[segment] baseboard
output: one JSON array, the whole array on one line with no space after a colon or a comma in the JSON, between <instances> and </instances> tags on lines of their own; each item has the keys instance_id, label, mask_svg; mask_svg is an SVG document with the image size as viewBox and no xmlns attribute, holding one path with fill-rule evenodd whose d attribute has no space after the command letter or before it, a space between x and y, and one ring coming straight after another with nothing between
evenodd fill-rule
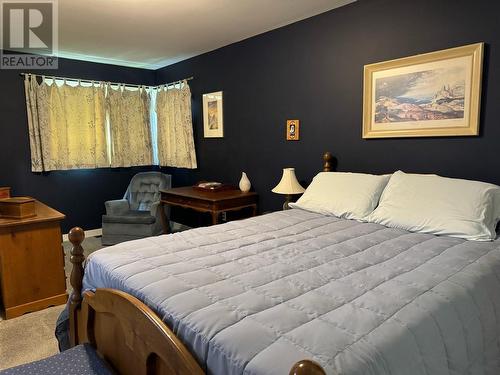
<instances>
[{"instance_id":1,"label":"baseboard","mask_svg":"<svg viewBox=\"0 0 500 375\"><path fill-rule=\"evenodd\" d=\"M85 231L85 237L91 237L102 236L102 228L98 228L98 229L89 230ZM63 242L69 241L68 240L68 234L64 234L63 237Z\"/></svg>"}]
</instances>

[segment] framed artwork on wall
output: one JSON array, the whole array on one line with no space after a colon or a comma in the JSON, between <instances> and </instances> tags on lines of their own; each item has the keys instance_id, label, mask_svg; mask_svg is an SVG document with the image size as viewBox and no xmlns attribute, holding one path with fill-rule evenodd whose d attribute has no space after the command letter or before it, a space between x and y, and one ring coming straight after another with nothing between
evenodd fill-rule
<instances>
[{"instance_id":1,"label":"framed artwork on wall","mask_svg":"<svg viewBox=\"0 0 500 375\"><path fill-rule=\"evenodd\" d=\"M224 133L223 132L223 94L222 90L221 91L203 94L203 108L204 130L204 138L222 138Z\"/></svg>"},{"instance_id":2,"label":"framed artwork on wall","mask_svg":"<svg viewBox=\"0 0 500 375\"><path fill-rule=\"evenodd\" d=\"M286 139L289 141L295 141L300 139L300 124L299 120L287 120L286 129Z\"/></svg>"},{"instance_id":3,"label":"framed artwork on wall","mask_svg":"<svg viewBox=\"0 0 500 375\"><path fill-rule=\"evenodd\" d=\"M362 138L420 137L439 136L474 136L479 134L479 124L482 66L484 43L470 45L439 51L364 66L363 131Z\"/></svg>"}]
</instances>

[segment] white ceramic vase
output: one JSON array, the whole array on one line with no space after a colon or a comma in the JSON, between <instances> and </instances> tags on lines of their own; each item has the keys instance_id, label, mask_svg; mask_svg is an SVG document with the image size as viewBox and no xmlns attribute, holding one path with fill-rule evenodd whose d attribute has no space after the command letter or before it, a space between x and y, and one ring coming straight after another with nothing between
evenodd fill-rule
<instances>
[{"instance_id":1,"label":"white ceramic vase","mask_svg":"<svg viewBox=\"0 0 500 375\"><path fill-rule=\"evenodd\" d=\"M251 183L247 176L245 172L242 172L242 176L239 183L239 187L242 192L246 192L250 191L251 185Z\"/></svg>"}]
</instances>

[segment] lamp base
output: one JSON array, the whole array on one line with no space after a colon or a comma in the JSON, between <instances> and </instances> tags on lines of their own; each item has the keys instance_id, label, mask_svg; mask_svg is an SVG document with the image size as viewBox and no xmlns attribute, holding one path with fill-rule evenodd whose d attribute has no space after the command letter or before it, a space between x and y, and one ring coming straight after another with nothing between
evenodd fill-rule
<instances>
[{"instance_id":1,"label":"lamp base","mask_svg":"<svg viewBox=\"0 0 500 375\"><path fill-rule=\"evenodd\" d=\"M291 201L292 196L289 194L287 194L285 198L285 201L283 205L283 210L287 210L291 208L289 205L289 204Z\"/></svg>"}]
</instances>

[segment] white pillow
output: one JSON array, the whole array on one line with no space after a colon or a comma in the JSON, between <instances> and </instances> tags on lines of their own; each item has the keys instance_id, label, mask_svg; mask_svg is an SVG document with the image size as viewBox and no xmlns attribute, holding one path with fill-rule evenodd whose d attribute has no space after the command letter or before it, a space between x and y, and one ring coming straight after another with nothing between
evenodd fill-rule
<instances>
[{"instance_id":1,"label":"white pillow","mask_svg":"<svg viewBox=\"0 0 500 375\"><path fill-rule=\"evenodd\" d=\"M297 202L289 205L292 207L298 208L327 215L331 215L348 219L362 220L374 210L378 203L381 194L391 175L379 176L375 175L356 173L328 172L322 172L315 176L313 180L305 192Z\"/></svg>"},{"instance_id":2,"label":"white pillow","mask_svg":"<svg viewBox=\"0 0 500 375\"><path fill-rule=\"evenodd\" d=\"M500 187L495 185L481 182L441 177L436 175L407 174L398 170L391 177L380 199L380 204L367 220L375 223L416 232L444 235L472 240L485 241L495 239L495 228L500 216Z\"/></svg>"}]
</instances>

